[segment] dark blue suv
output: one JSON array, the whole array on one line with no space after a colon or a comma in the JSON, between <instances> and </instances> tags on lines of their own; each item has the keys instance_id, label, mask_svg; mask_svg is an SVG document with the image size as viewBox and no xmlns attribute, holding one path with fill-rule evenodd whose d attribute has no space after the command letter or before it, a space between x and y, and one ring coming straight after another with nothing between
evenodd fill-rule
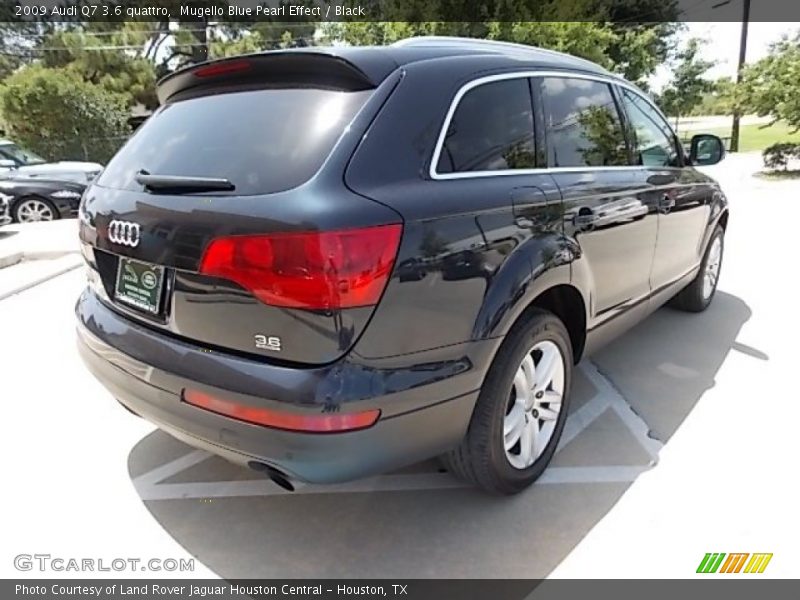
<instances>
[{"instance_id":1,"label":"dark blue suv","mask_svg":"<svg viewBox=\"0 0 800 600\"><path fill-rule=\"evenodd\" d=\"M440 455L454 474L493 492L514 493L534 482L552 457L567 416L572 368L579 360L668 301L689 311L702 311L714 297L728 216L726 198L715 182L692 165L717 163L725 153L719 137L695 136L688 157L662 114L640 90L592 63L566 55L518 45L448 38L421 38L385 47L316 48L269 52L199 64L170 75L159 84L160 108L119 152L85 194L80 211L80 233L90 284L77 303L79 347L87 366L123 405L185 442L261 471L288 490L298 482L341 482Z\"/></svg>"}]
</instances>

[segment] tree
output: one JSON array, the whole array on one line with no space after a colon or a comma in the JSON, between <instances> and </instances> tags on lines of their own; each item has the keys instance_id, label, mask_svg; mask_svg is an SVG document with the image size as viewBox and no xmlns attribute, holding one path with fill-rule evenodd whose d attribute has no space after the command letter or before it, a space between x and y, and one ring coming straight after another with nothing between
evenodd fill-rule
<instances>
[{"instance_id":1,"label":"tree","mask_svg":"<svg viewBox=\"0 0 800 600\"><path fill-rule=\"evenodd\" d=\"M693 115L732 115L736 105L736 85L730 77L725 76L718 79L712 83L711 90L703 96L702 102L689 113Z\"/></svg>"},{"instance_id":2,"label":"tree","mask_svg":"<svg viewBox=\"0 0 800 600\"><path fill-rule=\"evenodd\" d=\"M424 0L385 0L381 5L381 21L328 23L321 26L325 39L358 45L373 44L389 44L407 37L426 35L452 35L514 42L561 51L591 60L615 71L640 84L665 60L672 48L672 40L680 25L662 21L674 20L677 15L677 0L616 0L612 4L605 0L489 0L479 3L468 0L450 0L434 3Z\"/></svg>"},{"instance_id":3,"label":"tree","mask_svg":"<svg viewBox=\"0 0 800 600\"><path fill-rule=\"evenodd\" d=\"M643 88L647 88L647 78L654 73L657 67L667 61L675 51L675 35L683 26L677 21L682 13L678 5L678 0L616 0L612 2L605 0L597 0L597 5L592 9L599 13L605 11L614 37L608 48L608 55L613 65L613 70Z\"/></svg>"},{"instance_id":4,"label":"tree","mask_svg":"<svg viewBox=\"0 0 800 600\"><path fill-rule=\"evenodd\" d=\"M775 121L783 120L796 130L800 128L800 34L791 39L786 37L771 46L768 56L745 68L741 84L737 92L737 99L745 110L754 112L761 116L771 116Z\"/></svg>"},{"instance_id":5,"label":"tree","mask_svg":"<svg viewBox=\"0 0 800 600\"><path fill-rule=\"evenodd\" d=\"M701 41L693 37L676 56L677 63L673 71L673 77L670 83L662 92L660 96L660 103L662 108L667 115L675 117L675 125L677 130L679 116L688 114L701 103L704 95L713 89L713 83L702 77L714 64L714 62L701 59L699 53L702 47Z\"/></svg>"},{"instance_id":6,"label":"tree","mask_svg":"<svg viewBox=\"0 0 800 600\"><path fill-rule=\"evenodd\" d=\"M34 50L37 38L42 35L51 28L51 24L20 20L15 14L15 2L8 1L0 3L0 81L8 76L20 67L33 61L35 55Z\"/></svg>"},{"instance_id":7,"label":"tree","mask_svg":"<svg viewBox=\"0 0 800 600\"><path fill-rule=\"evenodd\" d=\"M156 74L154 63L144 56L150 24L134 22L120 23L88 23L80 27L58 30L43 38L39 48L43 66L68 69L77 77L105 88L109 91L123 96L129 106L139 103L151 109L157 106L155 91Z\"/></svg>"},{"instance_id":8,"label":"tree","mask_svg":"<svg viewBox=\"0 0 800 600\"><path fill-rule=\"evenodd\" d=\"M128 113L125 98L93 83L77 78L69 70L33 66L22 69L7 79L0 91L0 108L9 136L35 152L53 160L73 159L106 162L126 139L130 132L127 122Z\"/></svg>"}]
</instances>

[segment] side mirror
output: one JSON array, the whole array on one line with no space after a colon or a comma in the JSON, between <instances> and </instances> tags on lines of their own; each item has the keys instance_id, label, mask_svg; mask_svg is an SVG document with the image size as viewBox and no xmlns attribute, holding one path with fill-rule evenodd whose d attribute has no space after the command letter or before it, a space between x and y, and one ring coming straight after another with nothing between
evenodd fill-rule
<instances>
[{"instance_id":1,"label":"side mirror","mask_svg":"<svg viewBox=\"0 0 800 600\"><path fill-rule=\"evenodd\" d=\"M15 161L8 159L0 159L0 168L13 169L17 167L17 163Z\"/></svg>"},{"instance_id":2,"label":"side mirror","mask_svg":"<svg viewBox=\"0 0 800 600\"><path fill-rule=\"evenodd\" d=\"M704 166L717 164L725 157L725 148L724 143L720 137L710 134L700 134L691 137L690 154L690 159L692 164L698 166Z\"/></svg>"}]
</instances>

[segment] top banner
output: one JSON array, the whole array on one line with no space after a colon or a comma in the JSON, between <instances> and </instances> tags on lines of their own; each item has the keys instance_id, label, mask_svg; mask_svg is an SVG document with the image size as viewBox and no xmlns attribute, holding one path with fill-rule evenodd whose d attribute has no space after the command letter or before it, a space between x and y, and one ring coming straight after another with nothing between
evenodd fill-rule
<instances>
[{"instance_id":1,"label":"top banner","mask_svg":"<svg viewBox=\"0 0 800 600\"><path fill-rule=\"evenodd\" d=\"M800 21L800 0L0 0L0 21L59 22L150 21L250 22L261 21L288 22L377 22L409 21L414 22L540 22L599 21L634 26L638 23L673 22Z\"/></svg>"}]
</instances>

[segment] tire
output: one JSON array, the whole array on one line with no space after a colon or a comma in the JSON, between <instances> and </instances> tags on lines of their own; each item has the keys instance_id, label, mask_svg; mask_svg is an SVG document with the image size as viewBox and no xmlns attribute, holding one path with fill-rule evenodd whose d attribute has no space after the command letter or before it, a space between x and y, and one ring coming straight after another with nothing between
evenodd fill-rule
<instances>
[{"instance_id":1,"label":"tire","mask_svg":"<svg viewBox=\"0 0 800 600\"><path fill-rule=\"evenodd\" d=\"M59 213L54 204L47 199L36 196L27 196L17 201L13 209L13 217L15 222L20 223L39 221L47 221L58 220L60 217ZM37 219L28 217L31 214L39 214L41 218Z\"/></svg>"},{"instance_id":2,"label":"tire","mask_svg":"<svg viewBox=\"0 0 800 600\"><path fill-rule=\"evenodd\" d=\"M554 454L568 414L573 357L571 342L564 324L551 313L537 309L531 309L507 336L490 367L476 404L466 436L458 447L442 457L445 465L452 474L491 493L508 495L518 493L532 484L543 472ZM518 391L527 387L521 383L529 382L522 362L528 357L532 358L534 389L546 390L539 400L533 394L523 398ZM546 379L546 371L536 374L536 367L550 361L555 356L561 363L550 383L536 378L542 376ZM538 431L539 447L530 444L532 450L527 458L523 451L523 441L531 430L529 426ZM508 448L510 442L517 438L515 424L521 425L517 443ZM560 403L557 407L554 400L560 387ZM525 408L529 401L532 405L529 410Z\"/></svg>"},{"instance_id":3,"label":"tire","mask_svg":"<svg viewBox=\"0 0 800 600\"><path fill-rule=\"evenodd\" d=\"M669 301L669 305L677 309L689 312L702 312L709 306L715 294L724 252L724 230L717 225L709 241L699 270L694 280Z\"/></svg>"}]
</instances>

